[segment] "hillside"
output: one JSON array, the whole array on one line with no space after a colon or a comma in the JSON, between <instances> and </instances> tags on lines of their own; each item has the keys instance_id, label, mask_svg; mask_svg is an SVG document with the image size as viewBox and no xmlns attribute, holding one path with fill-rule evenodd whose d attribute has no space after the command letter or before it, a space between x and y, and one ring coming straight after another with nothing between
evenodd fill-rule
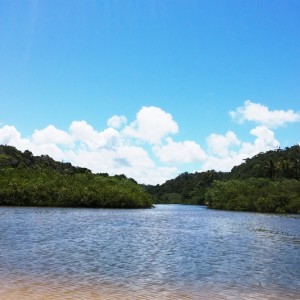
<instances>
[{"instance_id":1,"label":"hillside","mask_svg":"<svg viewBox=\"0 0 300 300\"><path fill-rule=\"evenodd\" d=\"M279 149L259 154L251 158L247 159L240 165L234 167L229 173L217 172L213 170L199 173L198 172L191 174L185 172L174 179L166 181L163 185L145 186L145 188L154 198L156 203L206 204L211 208L254 211L269 212L291 212L295 213L300 212L300 146L296 145L283 150Z\"/></svg>"},{"instance_id":2,"label":"hillside","mask_svg":"<svg viewBox=\"0 0 300 300\"><path fill-rule=\"evenodd\" d=\"M26 150L22 152L16 149L15 147L6 145L0 145L0 169L7 168L19 168L17 169L26 168L38 170L41 169L45 169L57 171L59 173L64 174L87 173L91 173L90 169L78 167L73 166L71 163L58 162L53 159L47 155L34 156L30 151Z\"/></svg>"},{"instance_id":3,"label":"hillside","mask_svg":"<svg viewBox=\"0 0 300 300\"><path fill-rule=\"evenodd\" d=\"M215 180L223 180L228 178L228 173L218 172L211 170L211 171L191 173L186 172L181 174L174 179L169 180L164 183L165 184L153 186L149 185L144 187L155 199L155 203L174 204L192 204L199 205L204 204L205 200L205 194L207 190Z\"/></svg>"},{"instance_id":4,"label":"hillside","mask_svg":"<svg viewBox=\"0 0 300 300\"><path fill-rule=\"evenodd\" d=\"M290 179L294 179L299 180L300 176L300 148L299 144L294 146L290 147L283 150L279 148L278 150L269 151L265 153L261 153L251 158L245 159L244 163L240 165L233 168L230 173L230 177L233 179L258 178L283 179L283 178Z\"/></svg>"},{"instance_id":5,"label":"hillside","mask_svg":"<svg viewBox=\"0 0 300 300\"><path fill-rule=\"evenodd\" d=\"M93 174L89 169L72 166L70 163L57 162L48 156L35 156L28 150L22 152L11 146L0 145L0 205L42 206L77 207L94 207L117 208L142 208L151 207L152 205L149 195L132 179L128 179L125 175L109 176L105 173L99 174Z\"/></svg>"}]
</instances>

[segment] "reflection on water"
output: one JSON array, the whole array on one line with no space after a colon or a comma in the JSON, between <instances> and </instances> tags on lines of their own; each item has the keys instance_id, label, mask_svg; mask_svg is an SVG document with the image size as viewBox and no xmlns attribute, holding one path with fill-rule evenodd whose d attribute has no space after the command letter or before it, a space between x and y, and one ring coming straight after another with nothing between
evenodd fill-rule
<instances>
[{"instance_id":1,"label":"reflection on water","mask_svg":"<svg viewBox=\"0 0 300 300\"><path fill-rule=\"evenodd\" d=\"M300 299L300 216L285 216L262 214L229 212L210 210L200 206L158 205L155 209L137 210L30 208L0 207L0 299L179 299Z\"/></svg>"}]
</instances>

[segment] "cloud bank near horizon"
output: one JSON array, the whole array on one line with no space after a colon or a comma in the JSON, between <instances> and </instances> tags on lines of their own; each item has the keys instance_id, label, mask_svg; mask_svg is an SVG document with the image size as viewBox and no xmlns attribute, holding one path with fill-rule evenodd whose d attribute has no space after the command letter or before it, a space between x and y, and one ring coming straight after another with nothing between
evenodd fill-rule
<instances>
[{"instance_id":1,"label":"cloud bank near horizon","mask_svg":"<svg viewBox=\"0 0 300 300\"><path fill-rule=\"evenodd\" d=\"M52 123L43 129L36 129L30 137L24 138L21 133L12 125L4 125L0 130L0 144L5 144L13 146L22 151L29 150L35 155L46 154L59 161L67 161L77 166L86 167L95 172L106 172L112 175L117 174L124 174L135 179L140 183L151 184L160 184L172 178L185 171L188 165L194 166L194 171L204 171L213 169L217 171L230 171L232 167L241 163L244 159L265 151L275 149L281 145L276 139L274 130L289 123L300 121L300 114L291 110L270 110L264 105L247 100L244 105L229 113L231 119L241 124L245 122L253 122L256 126L248 133L254 138L253 142L242 142L233 131L229 130L224 134L213 133L207 136L205 148L195 141L186 140L182 141L175 141L173 137L179 132L179 126L170 113L166 112L158 107L150 106L141 108L136 115L136 119L129 123L125 116L114 115L107 122L107 126L104 130L98 131L86 121L73 121L67 131L56 128Z\"/></svg>"}]
</instances>

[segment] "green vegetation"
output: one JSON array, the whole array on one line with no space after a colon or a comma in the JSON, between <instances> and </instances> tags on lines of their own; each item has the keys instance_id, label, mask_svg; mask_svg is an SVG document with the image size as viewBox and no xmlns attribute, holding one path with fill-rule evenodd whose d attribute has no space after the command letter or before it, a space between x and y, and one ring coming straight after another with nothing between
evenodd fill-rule
<instances>
[{"instance_id":1,"label":"green vegetation","mask_svg":"<svg viewBox=\"0 0 300 300\"><path fill-rule=\"evenodd\" d=\"M109 176L105 173L101 174L92 174L90 170L83 168L74 167L69 163L63 163L57 162L48 156L33 156L31 152L27 151L23 153L13 147L0 145L0 205L41 206L80 207L127 208L141 208L152 207L150 196L132 179L128 179L125 175Z\"/></svg>"},{"instance_id":2,"label":"green vegetation","mask_svg":"<svg viewBox=\"0 0 300 300\"><path fill-rule=\"evenodd\" d=\"M191 174L187 173L183 173L176 178L168 181L161 185L151 186L145 186L146 190L153 195L155 203L206 204L209 208L233 210L266 212L287 213L300 213L300 146L296 145L283 150L279 149L259 154L250 159L246 159L242 164L233 168L230 173L216 172L213 170L205 172Z\"/></svg>"},{"instance_id":3,"label":"green vegetation","mask_svg":"<svg viewBox=\"0 0 300 300\"><path fill-rule=\"evenodd\" d=\"M226 173L211 171L206 172L190 174L186 172L180 175L174 179L166 181L163 185L149 186L144 187L149 193L153 195L156 203L165 204L186 204L203 205L205 202L205 194L208 189L215 180L222 180L228 177Z\"/></svg>"},{"instance_id":4,"label":"green vegetation","mask_svg":"<svg viewBox=\"0 0 300 300\"><path fill-rule=\"evenodd\" d=\"M249 178L251 179L239 180L215 181L212 186L205 195L208 207L216 209L234 210L243 211L251 211L277 213L300 213L300 181L293 179L289 180L285 179L281 181L273 181L269 179L257 178Z\"/></svg>"},{"instance_id":5,"label":"green vegetation","mask_svg":"<svg viewBox=\"0 0 300 300\"><path fill-rule=\"evenodd\" d=\"M279 148L279 149L273 151L269 151L265 153L261 153L251 158L245 159L241 165L235 167L231 170L230 177L233 179L262 178L267 178L275 180L286 179L294 179L299 180L300 176L300 145L296 145L289 148L283 150Z\"/></svg>"},{"instance_id":6,"label":"green vegetation","mask_svg":"<svg viewBox=\"0 0 300 300\"><path fill-rule=\"evenodd\" d=\"M0 146L0 205L49 206L72 207L139 208L152 206L151 198L156 203L166 203L206 205L210 208L232 210L284 213L300 213L300 146L297 145L283 150L279 149L259 154L250 159L246 159L242 164L233 168L230 173L218 172L213 170L191 174L186 172L171 180L166 181L163 185L138 185L133 179L129 179L124 175L110 176L106 173L94 174L88 169L75 167L68 163L58 162L46 155L38 156L33 156L30 151L20 152L12 146Z\"/></svg>"}]
</instances>

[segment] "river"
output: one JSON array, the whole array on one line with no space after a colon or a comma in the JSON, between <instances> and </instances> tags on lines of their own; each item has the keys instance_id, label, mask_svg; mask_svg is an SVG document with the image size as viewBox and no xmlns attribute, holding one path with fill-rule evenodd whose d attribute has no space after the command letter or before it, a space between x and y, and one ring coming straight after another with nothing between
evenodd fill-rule
<instances>
[{"instance_id":1,"label":"river","mask_svg":"<svg viewBox=\"0 0 300 300\"><path fill-rule=\"evenodd\" d=\"M211 210L200 206L170 205L158 205L152 209L121 210L117 209L95 209L16 207L0 207L0 299L169 299L300 299L300 215L279 215Z\"/></svg>"}]
</instances>

